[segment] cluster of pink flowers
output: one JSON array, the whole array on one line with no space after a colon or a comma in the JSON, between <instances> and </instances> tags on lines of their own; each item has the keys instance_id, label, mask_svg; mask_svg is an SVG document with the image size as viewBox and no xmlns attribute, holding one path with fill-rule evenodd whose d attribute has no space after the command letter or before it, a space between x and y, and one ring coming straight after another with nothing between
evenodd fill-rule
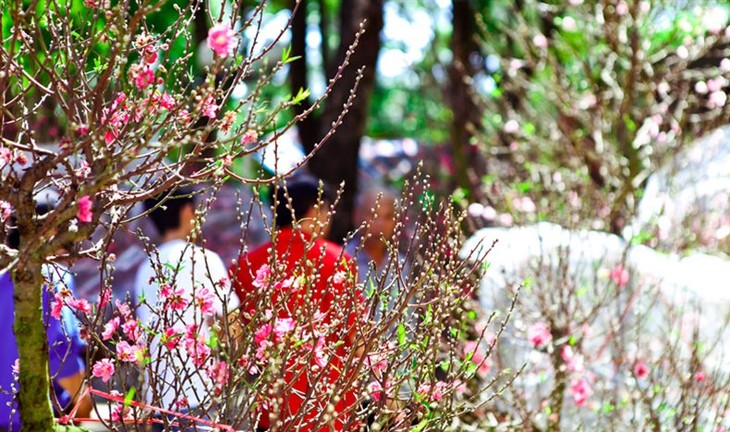
<instances>
[{"instance_id":1,"label":"cluster of pink flowers","mask_svg":"<svg viewBox=\"0 0 730 432\"><path fill-rule=\"evenodd\" d=\"M168 284L164 284L160 289L159 293L159 297L163 302L165 310L169 310L184 311L190 303L190 300L183 287L174 287Z\"/></svg>"},{"instance_id":2,"label":"cluster of pink flowers","mask_svg":"<svg viewBox=\"0 0 730 432\"><path fill-rule=\"evenodd\" d=\"M586 379L582 377L580 377L573 380L570 385L570 391L574 399L576 405L580 407L585 406L588 399L593 393Z\"/></svg>"},{"instance_id":3,"label":"cluster of pink flowers","mask_svg":"<svg viewBox=\"0 0 730 432\"><path fill-rule=\"evenodd\" d=\"M211 380L214 384L216 393L222 392L224 386L228 383L229 379L230 373L229 367L226 361L216 361L206 369L206 373Z\"/></svg>"},{"instance_id":4,"label":"cluster of pink flowers","mask_svg":"<svg viewBox=\"0 0 730 432\"><path fill-rule=\"evenodd\" d=\"M194 296L195 301L195 305L199 308L203 317L210 317L215 315L215 309L214 304L216 297L212 290L206 287L197 289Z\"/></svg>"},{"instance_id":5,"label":"cluster of pink flowers","mask_svg":"<svg viewBox=\"0 0 730 432\"><path fill-rule=\"evenodd\" d=\"M528 337L530 341L535 348L538 348L548 343L552 340L552 335L549 328L547 324L543 322L539 322L532 325L528 330Z\"/></svg>"},{"instance_id":6,"label":"cluster of pink flowers","mask_svg":"<svg viewBox=\"0 0 730 432\"><path fill-rule=\"evenodd\" d=\"M437 402L441 400L451 389L448 383L442 381L438 381L433 385L430 383L423 383L417 388L417 393L427 398L428 400Z\"/></svg>"},{"instance_id":7,"label":"cluster of pink flowers","mask_svg":"<svg viewBox=\"0 0 730 432\"><path fill-rule=\"evenodd\" d=\"M103 109L101 122L110 128L105 133L105 141L108 145L115 141L123 127L128 123L130 116L127 107L126 101L127 97L125 93L121 92L120 91L110 107Z\"/></svg>"},{"instance_id":8,"label":"cluster of pink flowers","mask_svg":"<svg viewBox=\"0 0 730 432\"><path fill-rule=\"evenodd\" d=\"M113 360L108 358L106 358L97 361L92 368L92 374L96 377L101 378L104 383L108 382L114 374L116 370Z\"/></svg>"},{"instance_id":9,"label":"cluster of pink flowers","mask_svg":"<svg viewBox=\"0 0 730 432\"><path fill-rule=\"evenodd\" d=\"M623 287L627 285L629 281L630 276L628 271L624 267L624 266L619 264L612 269L610 273L610 279L619 287Z\"/></svg>"},{"instance_id":10,"label":"cluster of pink flowers","mask_svg":"<svg viewBox=\"0 0 730 432\"><path fill-rule=\"evenodd\" d=\"M10 217L13 209L11 204L9 202L2 200L0 200L0 222L2 222Z\"/></svg>"},{"instance_id":11,"label":"cluster of pink flowers","mask_svg":"<svg viewBox=\"0 0 730 432\"><path fill-rule=\"evenodd\" d=\"M379 380L373 380L368 384L366 388L368 395L370 395L375 402L379 402L383 397L388 398L392 397L392 385L390 381L385 381L384 385Z\"/></svg>"},{"instance_id":12,"label":"cluster of pink flowers","mask_svg":"<svg viewBox=\"0 0 730 432\"><path fill-rule=\"evenodd\" d=\"M185 334L184 331L176 327L167 327L164 331L161 337L161 342L167 349L172 350L176 349L178 346L182 335Z\"/></svg>"},{"instance_id":13,"label":"cluster of pink flowers","mask_svg":"<svg viewBox=\"0 0 730 432\"><path fill-rule=\"evenodd\" d=\"M212 51L217 55L221 57L228 57L235 51L238 41L233 30L226 24L219 23L209 29L207 42Z\"/></svg>"},{"instance_id":14,"label":"cluster of pink flowers","mask_svg":"<svg viewBox=\"0 0 730 432\"><path fill-rule=\"evenodd\" d=\"M483 377L487 375L491 369L492 365L492 360L488 358L486 349L476 341L470 341L472 340L464 342L463 353L464 359L468 359L477 366L477 372L479 376Z\"/></svg>"},{"instance_id":15,"label":"cluster of pink flowers","mask_svg":"<svg viewBox=\"0 0 730 432\"><path fill-rule=\"evenodd\" d=\"M92 305L85 299L78 299L72 296L70 291L66 290L62 290L54 294L54 299L51 303L51 316L60 321L63 307L65 305L81 313L88 314L92 312Z\"/></svg>"},{"instance_id":16,"label":"cluster of pink flowers","mask_svg":"<svg viewBox=\"0 0 730 432\"><path fill-rule=\"evenodd\" d=\"M93 202L90 196L87 195L80 197L77 204L78 208L76 217L79 221L84 223L88 223L92 222L93 218Z\"/></svg>"},{"instance_id":17,"label":"cluster of pink flowers","mask_svg":"<svg viewBox=\"0 0 730 432\"><path fill-rule=\"evenodd\" d=\"M649 374L649 369L647 365L643 362L641 361L637 361L634 365L633 371L635 376L639 379L643 379L647 377Z\"/></svg>"},{"instance_id":18,"label":"cluster of pink flowers","mask_svg":"<svg viewBox=\"0 0 730 432\"><path fill-rule=\"evenodd\" d=\"M209 347L206 335L194 324L189 324L186 328L183 338L183 344L188 354L192 359L195 366L200 367L204 366L211 354L211 348Z\"/></svg>"},{"instance_id":19,"label":"cluster of pink flowers","mask_svg":"<svg viewBox=\"0 0 730 432\"><path fill-rule=\"evenodd\" d=\"M202 102L199 107L199 110L202 112L204 116L211 118L216 118L220 107L217 105L215 99L213 95L208 95Z\"/></svg>"},{"instance_id":20,"label":"cluster of pink flowers","mask_svg":"<svg viewBox=\"0 0 730 432\"><path fill-rule=\"evenodd\" d=\"M583 373L585 370L583 357L580 353L575 353L572 346L568 345L564 345L561 351L561 357L565 363L568 370L572 372Z\"/></svg>"},{"instance_id":21,"label":"cluster of pink flowers","mask_svg":"<svg viewBox=\"0 0 730 432\"><path fill-rule=\"evenodd\" d=\"M116 344L116 351L117 357L120 361L132 363L136 363L140 362L144 359L146 350L144 346L139 345L135 344L130 344L126 341L122 340Z\"/></svg>"},{"instance_id":22,"label":"cluster of pink flowers","mask_svg":"<svg viewBox=\"0 0 730 432\"><path fill-rule=\"evenodd\" d=\"M28 158L26 154L22 151L16 151L9 149L5 147L0 147L0 166L4 166L9 164L14 161L16 163L22 166L26 165L28 162Z\"/></svg>"}]
</instances>

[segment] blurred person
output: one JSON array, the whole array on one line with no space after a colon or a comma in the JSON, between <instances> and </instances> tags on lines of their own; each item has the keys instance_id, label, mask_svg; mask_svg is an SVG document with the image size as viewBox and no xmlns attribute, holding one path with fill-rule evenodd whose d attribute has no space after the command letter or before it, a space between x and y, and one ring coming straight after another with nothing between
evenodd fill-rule
<instances>
[{"instance_id":1,"label":"blurred person","mask_svg":"<svg viewBox=\"0 0 730 432\"><path fill-rule=\"evenodd\" d=\"M78 320L68 307L63 307L59 319L51 317L51 303L56 293L65 290L73 291L73 279L71 273L64 267L56 263L43 265L43 274L46 281L42 293L42 308L47 337L49 374L53 392L63 412L59 412L54 403L54 414L59 417L76 407L75 418L89 418L93 406L93 400L85 390L85 344L80 337ZM0 431L17 431L21 429L20 413L15 394L18 390L19 357L14 328L15 317L14 296L14 288L10 272L0 272ZM20 235L15 223L15 218L11 216L6 241L8 247L17 250L20 246ZM36 205L36 212L40 217L52 210L54 206L53 200L43 200Z\"/></svg>"},{"instance_id":2,"label":"blurred person","mask_svg":"<svg viewBox=\"0 0 730 432\"><path fill-rule=\"evenodd\" d=\"M272 241L242 256L232 269L233 285L241 303L241 312L244 316L256 314L257 298L268 304L277 304L277 300L283 300L284 306L274 314L279 319L304 319L321 313L320 328L331 328L325 337L327 346L334 346L326 364L320 366L328 369L328 384L335 383L341 376L343 362L353 349L360 352L355 346L355 316L362 300L355 286L355 268L341 247L326 240L330 225L329 207L334 201L332 194L316 179L309 176L291 180L278 188L274 200L276 229ZM262 409L257 431L264 431L271 427L271 418L279 419L281 427L299 430L344 431L358 399L357 388L341 389L338 395L319 393L323 382L316 382L317 370L314 359L309 366L291 365L284 378L291 387L281 396L284 401L277 414ZM265 297L264 285L295 278L306 282L279 297L276 292L271 299ZM327 410L330 398L340 397L334 411L335 420L331 425L314 428L311 424ZM270 269L271 275L268 281L261 281L262 269ZM314 402L301 395L314 394ZM343 308L347 317L337 316ZM338 321L334 332L329 325ZM337 334L346 336L342 341Z\"/></svg>"},{"instance_id":3,"label":"blurred person","mask_svg":"<svg viewBox=\"0 0 730 432\"><path fill-rule=\"evenodd\" d=\"M159 232L160 242L153 256L143 262L137 272L135 284L137 296L146 300L137 308L137 315L143 325L154 329L165 316L164 326L171 327L177 325L183 327L197 323L199 334L207 335L216 319L195 320L199 317L193 304L196 293L208 292L213 294L213 306L218 320L238 308L238 300L235 295L231 295L227 270L220 257L215 253L190 242L195 226L195 192L189 188L178 188L146 200L144 204L151 220ZM158 403L152 400L156 392L162 408L199 414L197 410L208 392L201 370L195 366L185 350L180 350L176 356L164 349L158 336L149 343L151 362L160 361L160 376L156 381L160 387L147 392L148 402ZM174 295L190 299L190 304L183 310L168 314L160 306L159 291L165 284L175 291ZM187 408L175 404L184 398L187 402Z\"/></svg>"},{"instance_id":4,"label":"blurred person","mask_svg":"<svg viewBox=\"0 0 730 432\"><path fill-rule=\"evenodd\" d=\"M382 187L370 187L360 192L356 198L355 206L353 215L355 224L362 228L345 246L347 253L353 257L358 269L359 283L364 284L366 288L383 287L389 289L389 299L375 310L376 319L381 316L383 309L391 310L398 295L399 276L407 277L411 267L405 256L397 251L397 243L394 238L396 223L398 197L392 190ZM396 257L391 257L393 249L398 253Z\"/></svg>"}]
</instances>

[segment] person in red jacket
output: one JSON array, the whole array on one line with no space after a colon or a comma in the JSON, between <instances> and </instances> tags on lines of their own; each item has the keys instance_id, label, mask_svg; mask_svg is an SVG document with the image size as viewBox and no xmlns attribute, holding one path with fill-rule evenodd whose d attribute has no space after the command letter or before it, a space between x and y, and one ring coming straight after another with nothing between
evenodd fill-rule
<instances>
[{"instance_id":1,"label":"person in red jacket","mask_svg":"<svg viewBox=\"0 0 730 432\"><path fill-rule=\"evenodd\" d=\"M275 419L283 430L314 431L332 431L357 430L354 412L358 404L358 393L355 381L356 371L346 365L356 365L359 351L356 345L357 316L365 316L362 310L364 302L356 287L356 268L340 246L325 240L329 227L329 206L333 201L329 191L313 178L306 177L290 181L277 189L275 205L275 230L272 235L272 241L242 256L232 270L233 286L240 300L242 317L254 336L253 364L258 365L274 352L286 367L283 377L286 384L274 392L279 398L259 403L263 407L258 425L259 430L267 430Z\"/></svg>"}]
</instances>

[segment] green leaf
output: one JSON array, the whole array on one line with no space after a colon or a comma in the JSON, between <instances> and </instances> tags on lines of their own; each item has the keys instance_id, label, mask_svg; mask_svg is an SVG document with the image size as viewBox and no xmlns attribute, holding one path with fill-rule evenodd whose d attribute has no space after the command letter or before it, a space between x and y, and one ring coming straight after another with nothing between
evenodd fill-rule
<instances>
[{"instance_id":1,"label":"green leaf","mask_svg":"<svg viewBox=\"0 0 730 432\"><path fill-rule=\"evenodd\" d=\"M214 349L218 347L219 341L216 332L211 332L211 335L207 345L212 349Z\"/></svg>"},{"instance_id":2,"label":"green leaf","mask_svg":"<svg viewBox=\"0 0 730 432\"><path fill-rule=\"evenodd\" d=\"M124 402L124 406L126 407L130 406L131 401L133 400L136 393L136 388L132 386L125 396Z\"/></svg>"},{"instance_id":3,"label":"green leaf","mask_svg":"<svg viewBox=\"0 0 730 432\"><path fill-rule=\"evenodd\" d=\"M310 93L309 89L300 88L296 96L295 96L291 99L291 103L298 104L305 100L309 97Z\"/></svg>"},{"instance_id":4,"label":"green leaf","mask_svg":"<svg viewBox=\"0 0 730 432\"><path fill-rule=\"evenodd\" d=\"M403 323L399 323L397 330L397 334L398 340L399 345L403 345L405 343L406 339L406 331L405 327Z\"/></svg>"}]
</instances>

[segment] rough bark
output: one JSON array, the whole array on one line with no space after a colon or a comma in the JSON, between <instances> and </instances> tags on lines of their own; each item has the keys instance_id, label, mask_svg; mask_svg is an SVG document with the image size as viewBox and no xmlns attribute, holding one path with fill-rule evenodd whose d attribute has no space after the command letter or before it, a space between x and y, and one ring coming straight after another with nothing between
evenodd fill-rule
<instances>
[{"instance_id":1,"label":"rough bark","mask_svg":"<svg viewBox=\"0 0 730 432\"><path fill-rule=\"evenodd\" d=\"M343 0L341 6L341 21L340 26L342 38L337 52L336 64L340 64L344 61L347 50L352 43L361 23L365 22L365 32L362 36L348 65L326 101L320 124L319 137L323 137L340 114L357 80L359 69L365 68L358 87L357 96L334 135L320 148L311 161L309 166L312 172L332 186L337 186L344 181L345 187L330 236L334 241L340 241L352 228L352 213L355 194L357 190L358 157L361 138L364 134L370 106L370 99L375 81L375 69L381 45L380 34L383 27L383 0ZM303 139L305 150L311 151L316 142Z\"/></svg>"},{"instance_id":2,"label":"rough bark","mask_svg":"<svg viewBox=\"0 0 730 432\"><path fill-rule=\"evenodd\" d=\"M49 392L50 387L48 357L49 353L42 310L42 299L43 279L41 271L41 261L36 257L32 257L18 264L12 275L14 287L15 317L14 326L20 361L19 389L19 404L22 424L24 430L35 431L47 431L54 429L54 421Z\"/></svg>"},{"instance_id":3,"label":"rough bark","mask_svg":"<svg viewBox=\"0 0 730 432\"><path fill-rule=\"evenodd\" d=\"M298 94L300 89L307 89L309 86L307 76L308 71L306 43L308 4L307 0L301 0L297 6L297 0L290 0L290 8L294 13L291 30L292 34L291 55L299 58L290 64L289 78L291 93L295 95ZM301 141L307 145L312 145L320 138L319 133L321 129L319 119L312 114L303 118L297 126ZM310 107L310 103L301 103L295 107L295 114L300 115Z\"/></svg>"},{"instance_id":4,"label":"rough bark","mask_svg":"<svg viewBox=\"0 0 730 432\"><path fill-rule=\"evenodd\" d=\"M464 188L468 191L475 191L478 187L481 174L478 164L478 155L470 142L480 124L480 110L473 98L471 85L469 81L475 72L470 60L471 55L477 51L475 36L474 12L468 0L452 0L452 34L450 45L453 55L453 61L448 70L449 82L447 89L447 100L453 114L451 125L451 137L452 153L454 164L454 175L455 186Z\"/></svg>"}]
</instances>

